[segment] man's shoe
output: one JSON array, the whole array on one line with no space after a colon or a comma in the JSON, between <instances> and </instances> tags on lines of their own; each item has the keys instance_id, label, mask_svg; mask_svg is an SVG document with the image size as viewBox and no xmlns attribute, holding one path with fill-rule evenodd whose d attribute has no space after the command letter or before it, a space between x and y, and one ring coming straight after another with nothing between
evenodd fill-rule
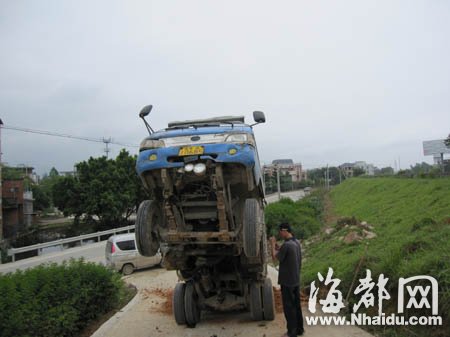
<instances>
[{"instance_id":1,"label":"man's shoe","mask_svg":"<svg viewBox=\"0 0 450 337\"><path fill-rule=\"evenodd\" d=\"M302 336L304 333L304 329L300 330L297 331L297 336Z\"/></svg>"}]
</instances>

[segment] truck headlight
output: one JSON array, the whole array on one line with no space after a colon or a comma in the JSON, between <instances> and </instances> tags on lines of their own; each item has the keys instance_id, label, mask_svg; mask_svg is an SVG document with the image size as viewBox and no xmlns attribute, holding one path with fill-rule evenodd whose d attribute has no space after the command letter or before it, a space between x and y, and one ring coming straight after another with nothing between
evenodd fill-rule
<instances>
[{"instance_id":1,"label":"truck headlight","mask_svg":"<svg viewBox=\"0 0 450 337\"><path fill-rule=\"evenodd\" d=\"M192 172L194 169L194 164L190 163L188 164L186 164L184 169L186 173L187 172Z\"/></svg>"},{"instance_id":2,"label":"truck headlight","mask_svg":"<svg viewBox=\"0 0 450 337\"><path fill-rule=\"evenodd\" d=\"M203 175L206 171L206 165L203 163L198 163L194 166L193 170L196 175Z\"/></svg>"},{"instance_id":3,"label":"truck headlight","mask_svg":"<svg viewBox=\"0 0 450 337\"><path fill-rule=\"evenodd\" d=\"M232 134L228 136L227 136L225 140L226 142L243 143L247 142L248 139L247 134Z\"/></svg>"},{"instance_id":4,"label":"truck headlight","mask_svg":"<svg viewBox=\"0 0 450 337\"><path fill-rule=\"evenodd\" d=\"M255 141L253 136L251 134L245 133L234 133L229 135L225 138L225 142L234 143L242 143L249 144L254 146L255 145Z\"/></svg>"},{"instance_id":5,"label":"truck headlight","mask_svg":"<svg viewBox=\"0 0 450 337\"><path fill-rule=\"evenodd\" d=\"M161 140L157 140L145 139L141 142L139 150L141 150L139 151L150 149L160 148L165 146L164 141Z\"/></svg>"}]
</instances>

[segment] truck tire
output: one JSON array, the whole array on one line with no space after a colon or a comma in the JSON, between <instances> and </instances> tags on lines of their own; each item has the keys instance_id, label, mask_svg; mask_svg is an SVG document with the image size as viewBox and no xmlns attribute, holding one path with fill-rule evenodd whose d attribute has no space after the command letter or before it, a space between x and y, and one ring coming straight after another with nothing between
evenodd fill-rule
<instances>
[{"instance_id":1,"label":"truck tire","mask_svg":"<svg viewBox=\"0 0 450 337\"><path fill-rule=\"evenodd\" d=\"M158 229L159 226L162 222L162 213L160 207L155 201L149 200L145 200L140 205L137 213L135 229L136 242L138 250L141 255L149 257L153 256L157 253L160 246L159 242Z\"/></svg>"},{"instance_id":2,"label":"truck tire","mask_svg":"<svg viewBox=\"0 0 450 337\"><path fill-rule=\"evenodd\" d=\"M263 320L263 311L262 304L261 291L261 287L259 283L254 282L250 284L249 292L250 300L250 312L252 319L256 321L260 321Z\"/></svg>"},{"instance_id":3,"label":"truck tire","mask_svg":"<svg viewBox=\"0 0 450 337\"><path fill-rule=\"evenodd\" d=\"M272 283L270 278L266 278L263 286L262 289L263 308L264 320L269 321L270 321L274 320L275 316L274 295L273 290Z\"/></svg>"},{"instance_id":4,"label":"truck tire","mask_svg":"<svg viewBox=\"0 0 450 337\"><path fill-rule=\"evenodd\" d=\"M251 258L255 258L259 256L260 252L260 242L262 233L262 218L261 209L257 200L255 199L246 199L245 203L243 221L243 243L244 253L246 257Z\"/></svg>"},{"instance_id":5,"label":"truck tire","mask_svg":"<svg viewBox=\"0 0 450 337\"><path fill-rule=\"evenodd\" d=\"M185 283L178 283L175 287L173 294L172 303L174 316L175 320L178 325L182 325L186 324L185 307L185 299L184 301L185 293Z\"/></svg>"},{"instance_id":6,"label":"truck tire","mask_svg":"<svg viewBox=\"0 0 450 337\"><path fill-rule=\"evenodd\" d=\"M198 306L198 297L196 293L195 287L193 282L186 283L184 300L185 304L185 310L186 323L189 328L194 328L200 320L200 310Z\"/></svg>"}]
</instances>

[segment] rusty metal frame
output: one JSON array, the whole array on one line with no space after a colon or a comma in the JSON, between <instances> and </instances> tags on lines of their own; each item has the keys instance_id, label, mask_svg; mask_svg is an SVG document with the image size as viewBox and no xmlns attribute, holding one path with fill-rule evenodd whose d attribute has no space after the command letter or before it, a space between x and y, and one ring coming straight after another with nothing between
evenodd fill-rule
<instances>
[{"instance_id":1,"label":"rusty metal frame","mask_svg":"<svg viewBox=\"0 0 450 337\"><path fill-rule=\"evenodd\" d=\"M221 232L171 232L169 231L166 242L170 244L176 243L199 244L203 243L212 244L235 244L237 235L233 232L226 231L225 235Z\"/></svg>"}]
</instances>

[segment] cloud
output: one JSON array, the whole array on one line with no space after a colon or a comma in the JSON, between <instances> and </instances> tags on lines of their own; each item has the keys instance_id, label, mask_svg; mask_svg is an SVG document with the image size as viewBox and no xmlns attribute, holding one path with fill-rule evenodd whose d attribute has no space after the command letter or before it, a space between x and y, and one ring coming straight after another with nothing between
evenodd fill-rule
<instances>
[{"instance_id":1,"label":"cloud","mask_svg":"<svg viewBox=\"0 0 450 337\"><path fill-rule=\"evenodd\" d=\"M358 1L335 2L325 1L288 1L281 3L266 1L226 2L186 1L102 1L90 2L68 1L15 2L3 4L0 16L0 39L3 51L0 55L0 107L4 124L98 138L111 137L116 141L137 144L147 134L137 115L143 105L155 105L149 121L156 128L163 128L172 120L228 115L245 115L250 122L253 109L265 111L268 122L255 128L261 159L268 162L282 155L309 166L363 159L381 166L400 156L405 165L425 160L421 152L421 140L445 137L448 133L450 101L447 91L450 83L449 3L445 2L413 1L379 1L370 3ZM3 137L4 160L12 164L27 162L41 173L53 167L67 171L78 161L102 154L102 144L81 142L28 134L19 134L5 130Z\"/></svg>"}]
</instances>

